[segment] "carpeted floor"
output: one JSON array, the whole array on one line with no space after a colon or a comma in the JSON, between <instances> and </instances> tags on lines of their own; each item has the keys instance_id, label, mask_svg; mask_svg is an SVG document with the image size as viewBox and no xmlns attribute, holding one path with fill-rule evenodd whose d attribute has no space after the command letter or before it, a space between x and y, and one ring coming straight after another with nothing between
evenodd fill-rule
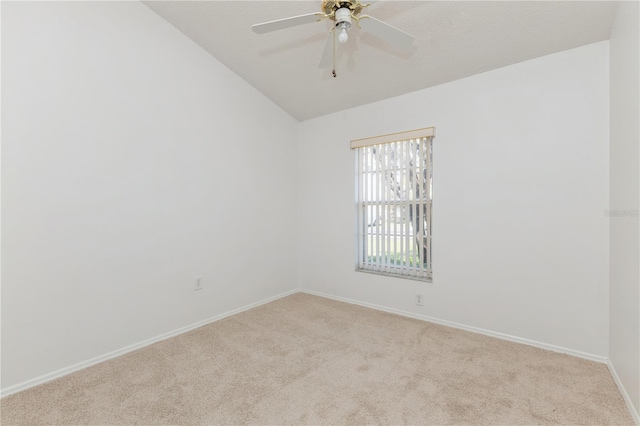
<instances>
[{"instance_id":1,"label":"carpeted floor","mask_svg":"<svg viewBox=\"0 0 640 426\"><path fill-rule=\"evenodd\" d=\"M502 424L506 425L529 424L633 425L632 420L605 365L552 352L309 295L299 293L103 363L1 400L2 425L23 424L182 424L306 424L329 425L364 424Z\"/></svg>"}]
</instances>

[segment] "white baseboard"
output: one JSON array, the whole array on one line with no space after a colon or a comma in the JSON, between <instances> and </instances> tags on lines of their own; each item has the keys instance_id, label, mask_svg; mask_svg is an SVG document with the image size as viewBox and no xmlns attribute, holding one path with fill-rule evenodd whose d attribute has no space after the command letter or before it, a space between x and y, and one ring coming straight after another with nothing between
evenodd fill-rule
<instances>
[{"instance_id":1,"label":"white baseboard","mask_svg":"<svg viewBox=\"0 0 640 426\"><path fill-rule=\"evenodd\" d=\"M607 360L607 366L613 378L613 379L622 395L622 396L631 415L633 420L636 425L640 426L640 415L637 409L633 404L631 399L629 395L621 381L613 365L610 360Z\"/></svg>"},{"instance_id":2,"label":"white baseboard","mask_svg":"<svg viewBox=\"0 0 640 426\"><path fill-rule=\"evenodd\" d=\"M152 344L187 332L200 327L220 320L233 315L296 293L301 292L361 306L447 326L510 341L566 354L598 362L607 364L630 409L636 423L640 425L638 421L638 416L633 407L613 368L605 357L514 336L418 314L377 305L305 289L295 289L224 313L189 325L105 354L40 376L0 390L0 396L3 397L44 383L84 369L91 366L117 357Z\"/></svg>"},{"instance_id":3,"label":"white baseboard","mask_svg":"<svg viewBox=\"0 0 640 426\"><path fill-rule=\"evenodd\" d=\"M382 306L364 302L305 289L300 289L301 292L374 309L412 318L430 322L454 328L494 337L500 339L528 345L539 348L554 351L601 363L607 363L607 357L588 353L563 347L527 339L515 336L449 321L401 310L389 308Z\"/></svg>"},{"instance_id":4,"label":"white baseboard","mask_svg":"<svg viewBox=\"0 0 640 426\"><path fill-rule=\"evenodd\" d=\"M99 363L121 356L125 354L163 340L176 336L236 314L282 298L298 292L298 288L280 294L221 314L174 330L128 346L58 370L40 376L6 388L0 391L0 396L2 397L19 392L78 371Z\"/></svg>"}]
</instances>

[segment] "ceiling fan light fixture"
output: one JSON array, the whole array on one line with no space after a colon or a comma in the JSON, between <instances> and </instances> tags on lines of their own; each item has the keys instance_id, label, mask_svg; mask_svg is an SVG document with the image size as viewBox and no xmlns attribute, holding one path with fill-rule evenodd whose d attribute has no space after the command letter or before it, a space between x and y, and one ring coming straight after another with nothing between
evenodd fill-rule
<instances>
[{"instance_id":1,"label":"ceiling fan light fixture","mask_svg":"<svg viewBox=\"0 0 640 426\"><path fill-rule=\"evenodd\" d=\"M347 31L351 28L351 12L349 8L344 7L337 10L335 14L336 28L338 31L338 41L341 43L346 43L348 39L348 35Z\"/></svg>"}]
</instances>

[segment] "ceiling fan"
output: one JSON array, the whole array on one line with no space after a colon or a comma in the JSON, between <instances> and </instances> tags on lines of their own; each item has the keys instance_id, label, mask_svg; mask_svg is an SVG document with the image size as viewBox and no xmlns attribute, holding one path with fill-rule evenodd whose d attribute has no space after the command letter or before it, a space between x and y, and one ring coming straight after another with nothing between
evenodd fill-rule
<instances>
[{"instance_id":1,"label":"ceiling fan","mask_svg":"<svg viewBox=\"0 0 640 426\"><path fill-rule=\"evenodd\" d=\"M348 33L354 20L358 27L396 47L405 48L412 44L415 37L371 16L360 13L371 3L364 3L360 0L322 0L321 7L322 12L317 12L266 22L253 25L252 28L255 33L261 34L328 19L335 21L329 32L319 66L321 68L328 68L333 65L332 74L336 77L335 67L336 41L336 34L339 43L346 43L348 39Z\"/></svg>"}]
</instances>

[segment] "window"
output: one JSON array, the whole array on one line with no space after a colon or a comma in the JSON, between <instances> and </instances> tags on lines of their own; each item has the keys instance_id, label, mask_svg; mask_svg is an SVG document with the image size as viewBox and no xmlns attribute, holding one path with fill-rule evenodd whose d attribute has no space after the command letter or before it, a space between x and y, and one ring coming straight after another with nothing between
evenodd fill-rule
<instances>
[{"instance_id":1,"label":"window","mask_svg":"<svg viewBox=\"0 0 640 426\"><path fill-rule=\"evenodd\" d=\"M431 245L432 179L432 141L435 134L434 127L413 131L351 141L351 146L357 152L357 270L427 281L432 279Z\"/></svg>"}]
</instances>

